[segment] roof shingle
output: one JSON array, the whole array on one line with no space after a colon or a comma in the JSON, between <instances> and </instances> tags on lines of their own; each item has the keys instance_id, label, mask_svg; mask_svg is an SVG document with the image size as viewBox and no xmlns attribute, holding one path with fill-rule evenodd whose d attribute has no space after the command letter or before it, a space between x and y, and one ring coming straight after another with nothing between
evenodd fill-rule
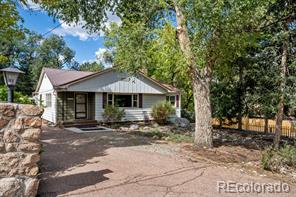
<instances>
[{"instance_id":1,"label":"roof shingle","mask_svg":"<svg viewBox=\"0 0 296 197\"><path fill-rule=\"evenodd\" d=\"M50 68L44 68L44 72L52 83L52 85L56 87L70 82L93 74L95 73L93 72L76 71L70 70L66 70Z\"/></svg>"}]
</instances>

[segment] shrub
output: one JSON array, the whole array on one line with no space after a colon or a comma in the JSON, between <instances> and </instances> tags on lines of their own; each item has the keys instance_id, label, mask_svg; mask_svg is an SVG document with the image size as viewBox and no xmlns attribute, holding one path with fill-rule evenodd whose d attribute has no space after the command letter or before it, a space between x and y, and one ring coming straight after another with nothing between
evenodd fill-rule
<instances>
[{"instance_id":1,"label":"shrub","mask_svg":"<svg viewBox=\"0 0 296 197\"><path fill-rule=\"evenodd\" d=\"M195 113L187 110L186 109L182 109L181 112L181 117L185 118L191 122L189 123L194 123L195 121Z\"/></svg>"},{"instance_id":2,"label":"shrub","mask_svg":"<svg viewBox=\"0 0 296 197\"><path fill-rule=\"evenodd\" d=\"M281 168L292 168L296 169L296 147L293 146L286 143L284 146L278 149L277 149L270 147L263 151L261 160L261 164L264 169L268 170L275 171L279 172Z\"/></svg>"},{"instance_id":3,"label":"shrub","mask_svg":"<svg viewBox=\"0 0 296 197\"><path fill-rule=\"evenodd\" d=\"M169 116L174 114L175 112L175 110L170 103L165 101L163 101L156 103L152 108L151 116L152 116L157 123L162 124L166 123Z\"/></svg>"},{"instance_id":4,"label":"shrub","mask_svg":"<svg viewBox=\"0 0 296 197\"><path fill-rule=\"evenodd\" d=\"M28 96L24 95L19 92L14 91L14 101L15 103L26 104L33 104L33 103L32 99ZM0 85L0 101L5 102L7 101L7 87L2 85L1 87Z\"/></svg>"},{"instance_id":5,"label":"shrub","mask_svg":"<svg viewBox=\"0 0 296 197\"><path fill-rule=\"evenodd\" d=\"M117 122L121 121L123 117L125 114L124 110L119 108L119 107L111 105L107 105L105 108L104 112L103 113L103 117L106 122Z\"/></svg>"}]
</instances>

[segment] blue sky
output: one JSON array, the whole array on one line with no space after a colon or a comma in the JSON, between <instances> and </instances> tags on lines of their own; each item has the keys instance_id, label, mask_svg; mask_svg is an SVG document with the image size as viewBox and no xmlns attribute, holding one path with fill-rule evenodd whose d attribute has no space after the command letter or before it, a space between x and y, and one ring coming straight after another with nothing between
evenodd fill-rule
<instances>
[{"instance_id":1,"label":"blue sky","mask_svg":"<svg viewBox=\"0 0 296 197\"><path fill-rule=\"evenodd\" d=\"M56 34L63 37L69 47L75 51L75 60L81 63L87 61L94 61L100 58L100 54L105 50L104 44L104 37L97 34L90 34L84 29L80 25L72 24L66 24L59 20L54 21L52 17L48 16L46 12L41 10L38 5L34 4L29 1L28 5L30 8L19 6L18 9L21 16L24 20L24 25L25 27L42 35L62 23L62 25L55 29L44 37L47 37L53 34ZM116 22L120 23L120 19L110 13L108 22ZM80 22L83 23L83 21Z\"/></svg>"}]
</instances>

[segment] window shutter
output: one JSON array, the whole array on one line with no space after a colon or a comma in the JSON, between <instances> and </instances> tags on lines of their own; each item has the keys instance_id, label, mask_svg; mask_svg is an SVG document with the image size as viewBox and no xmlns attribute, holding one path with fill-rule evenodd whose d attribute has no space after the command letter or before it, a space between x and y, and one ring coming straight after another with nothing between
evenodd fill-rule
<instances>
[{"instance_id":1,"label":"window shutter","mask_svg":"<svg viewBox=\"0 0 296 197\"><path fill-rule=\"evenodd\" d=\"M179 95L176 95L176 107L179 108Z\"/></svg>"},{"instance_id":2,"label":"window shutter","mask_svg":"<svg viewBox=\"0 0 296 197\"><path fill-rule=\"evenodd\" d=\"M143 94L139 94L139 108L143 108Z\"/></svg>"},{"instance_id":3,"label":"window shutter","mask_svg":"<svg viewBox=\"0 0 296 197\"><path fill-rule=\"evenodd\" d=\"M107 93L105 92L104 91L103 96L102 103L103 101L102 105L104 109L105 108L107 104Z\"/></svg>"}]
</instances>

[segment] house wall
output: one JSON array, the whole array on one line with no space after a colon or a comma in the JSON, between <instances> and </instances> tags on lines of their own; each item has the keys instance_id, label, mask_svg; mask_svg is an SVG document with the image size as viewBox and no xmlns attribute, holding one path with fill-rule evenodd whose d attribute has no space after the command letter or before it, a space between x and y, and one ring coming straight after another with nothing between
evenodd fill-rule
<instances>
[{"instance_id":1,"label":"house wall","mask_svg":"<svg viewBox=\"0 0 296 197\"><path fill-rule=\"evenodd\" d=\"M56 104L57 98L56 93L49 79L45 73L42 80L39 90L36 100L37 99L38 104L39 102L40 94L42 94L42 102L41 102L44 107L44 112L42 116L42 118L46 120L51 122L56 123L56 108L57 102ZM51 107L46 106L46 94L49 94L47 93L51 94L52 102L51 100L52 104Z\"/></svg>"},{"instance_id":2,"label":"house wall","mask_svg":"<svg viewBox=\"0 0 296 197\"><path fill-rule=\"evenodd\" d=\"M152 118L150 114L151 112L152 106L157 103L157 102L166 100L166 95L148 94L143 94L143 108L126 108L125 111L125 116L123 120L124 121L134 121L151 120ZM96 93L95 96L95 119L99 121L103 121L103 111L104 113L103 104L103 94L101 93ZM180 108L176 108L176 116L180 116L179 111L180 113Z\"/></svg>"},{"instance_id":3,"label":"house wall","mask_svg":"<svg viewBox=\"0 0 296 197\"><path fill-rule=\"evenodd\" d=\"M144 77L140 76L134 77L130 76L126 73L121 73L117 71L110 71L103 74L81 82L71 85L67 89L67 91L72 91L95 92L103 92L126 93L137 93L158 94L165 94L167 91Z\"/></svg>"},{"instance_id":4,"label":"house wall","mask_svg":"<svg viewBox=\"0 0 296 197\"><path fill-rule=\"evenodd\" d=\"M62 121L73 120L75 119L75 107L74 92L58 92L57 103L57 120L58 122Z\"/></svg>"},{"instance_id":5,"label":"house wall","mask_svg":"<svg viewBox=\"0 0 296 197\"><path fill-rule=\"evenodd\" d=\"M57 120L58 122L63 121L74 121L75 119L75 92L58 92L57 103ZM95 118L95 109L96 111L95 104L95 93L88 93L88 95L87 99L88 99L87 109L88 115L87 113L88 118L86 119L94 120Z\"/></svg>"}]
</instances>

